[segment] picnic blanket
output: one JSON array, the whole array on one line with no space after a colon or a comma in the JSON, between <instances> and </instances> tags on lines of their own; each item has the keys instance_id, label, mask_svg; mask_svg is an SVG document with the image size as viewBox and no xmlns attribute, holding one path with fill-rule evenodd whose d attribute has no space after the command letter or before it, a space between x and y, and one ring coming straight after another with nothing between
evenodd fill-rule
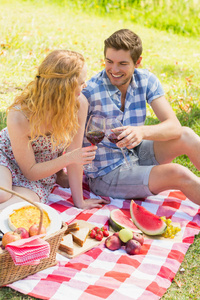
<instances>
[{"instance_id":1,"label":"picnic blanket","mask_svg":"<svg viewBox=\"0 0 200 300\"><path fill-rule=\"evenodd\" d=\"M58 264L28 277L8 285L10 287L20 292L40 299L61 300L69 299L74 300L78 299L83 300L100 300L104 299L113 300L155 300L160 299L167 290L179 268L189 247L194 242L194 236L200 232L200 207L190 201L179 191L165 191L158 195L149 197L143 200L135 200L138 204L143 206L151 212L160 216L170 217L173 222L179 222L181 226L181 238L179 241L171 239L150 239L146 238L140 254L131 256L127 254L123 248L115 251L111 251L105 248L104 243L72 259L67 258L57 253ZM60 187L56 187L49 198L49 205L57 210L62 217L63 221L68 223L74 220L85 220L99 227L107 225L111 210L118 208L128 215L131 200L123 200L110 198L111 203L98 209L84 210L74 207L70 191L70 189L64 189ZM87 182L83 182L85 198L98 198L90 192Z\"/></svg>"}]
</instances>

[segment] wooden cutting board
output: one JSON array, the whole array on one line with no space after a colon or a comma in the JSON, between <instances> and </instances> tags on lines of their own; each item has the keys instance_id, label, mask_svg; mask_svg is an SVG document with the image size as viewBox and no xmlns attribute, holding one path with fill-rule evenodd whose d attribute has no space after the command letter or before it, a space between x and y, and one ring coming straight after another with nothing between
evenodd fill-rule
<instances>
[{"instance_id":1,"label":"wooden cutting board","mask_svg":"<svg viewBox=\"0 0 200 300\"><path fill-rule=\"evenodd\" d=\"M103 238L102 241L98 241L95 239L93 239L88 236L86 240L86 241L82 247L77 244L74 242L73 241L74 250L74 254L72 255L70 255L63 251L60 250L56 251L60 254L69 258L73 258L99 245L100 243L105 242L106 237ZM83 220L77 220L76 222L78 223L80 228L87 227L91 230L92 229L96 226L95 225ZM113 233L109 231L109 235L112 235Z\"/></svg>"}]
</instances>

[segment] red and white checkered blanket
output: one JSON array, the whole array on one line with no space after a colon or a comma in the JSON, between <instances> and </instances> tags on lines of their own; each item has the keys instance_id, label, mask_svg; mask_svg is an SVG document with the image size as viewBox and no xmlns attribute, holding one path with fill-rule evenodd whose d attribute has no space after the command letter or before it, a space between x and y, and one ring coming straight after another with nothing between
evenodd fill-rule
<instances>
[{"instance_id":1,"label":"red and white checkered blanket","mask_svg":"<svg viewBox=\"0 0 200 300\"><path fill-rule=\"evenodd\" d=\"M179 222L181 226L181 241L166 239L162 240L152 239L145 239L142 252L138 255L131 256L126 254L124 250L111 251L106 248L103 243L87 252L72 259L57 255L58 264L56 266L49 268L9 285L8 286L22 293L42 299L61 300L69 299L74 300L78 299L83 300L100 300L104 299L113 300L156 300L161 298L170 285L178 270L188 248L193 242L195 235L199 233L200 229L200 207L191 202L180 191L169 191L155 196L149 197L143 201L135 201L153 213L162 216L171 217L173 222ZM63 221L68 223L75 219L88 221L96 226L108 225L109 216L112 209L119 208L128 215L129 212L130 200L111 199L111 203L99 209L88 210L84 211L74 207L69 189L63 189L57 187L49 198L49 205L54 208L61 214ZM84 183L84 198L97 197L90 192L88 186Z\"/></svg>"}]
</instances>

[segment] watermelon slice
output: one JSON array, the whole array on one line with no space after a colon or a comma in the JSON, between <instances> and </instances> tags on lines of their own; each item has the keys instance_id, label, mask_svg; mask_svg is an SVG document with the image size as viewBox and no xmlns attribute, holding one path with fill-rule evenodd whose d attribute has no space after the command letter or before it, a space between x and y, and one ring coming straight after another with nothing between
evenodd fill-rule
<instances>
[{"instance_id":1,"label":"watermelon slice","mask_svg":"<svg viewBox=\"0 0 200 300\"><path fill-rule=\"evenodd\" d=\"M166 230L167 226L165 222L159 217L150 212L143 207L137 204L132 200L130 205L130 209L131 217L135 225L143 232L148 235L161 235Z\"/></svg>"},{"instance_id":2,"label":"watermelon slice","mask_svg":"<svg viewBox=\"0 0 200 300\"><path fill-rule=\"evenodd\" d=\"M113 229L115 231L119 231L124 228L128 228L133 231L141 233L141 229L140 231L134 224L130 218L126 215L119 209L113 209L110 214L109 223Z\"/></svg>"}]
</instances>

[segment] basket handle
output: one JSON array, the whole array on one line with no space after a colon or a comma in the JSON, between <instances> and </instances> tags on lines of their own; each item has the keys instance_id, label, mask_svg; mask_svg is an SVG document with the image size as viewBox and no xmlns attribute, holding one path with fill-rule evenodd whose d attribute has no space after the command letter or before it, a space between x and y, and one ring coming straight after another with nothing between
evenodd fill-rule
<instances>
[{"instance_id":1,"label":"basket handle","mask_svg":"<svg viewBox=\"0 0 200 300\"><path fill-rule=\"evenodd\" d=\"M35 206L40 210L40 220L39 224L38 233L36 234L40 234L43 221L43 210L37 202L35 202L25 197L14 191L0 186L0 189L9 193L16 196L21 198L26 201Z\"/></svg>"}]
</instances>

